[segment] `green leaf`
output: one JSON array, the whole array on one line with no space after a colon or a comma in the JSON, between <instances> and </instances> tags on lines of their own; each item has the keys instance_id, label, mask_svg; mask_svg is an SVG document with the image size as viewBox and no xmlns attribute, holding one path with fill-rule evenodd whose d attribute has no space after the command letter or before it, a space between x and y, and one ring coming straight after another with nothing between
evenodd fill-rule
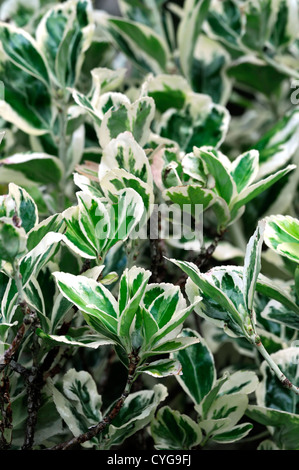
<instances>
[{"instance_id":1,"label":"green leaf","mask_svg":"<svg viewBox=\"0 0 299 470\"><path fill-rule=\"evenodd\" d=\"M11 263L13 263L15 259L23 255L26 249L27 236L24 228L16 226L10 218L4 217L0 217L0 260L8 261Z\"/></svg>"},{"instance_id":2,"label":"green leaf","mask_svg":"<svg viewBox=\"0 0 299 470\"><path fill-rule=\"evenodd\" d=\"M27 233L37 225L38 221L38 211L36 205L34 201L28 193L22 188L18 186L13 183L9 183L9 194L15 204L15 210L14 215L19 217L21 225Z\"/></svg>"},{"instance_id":3,"label":"green leaf","mask_svg":"<svg viewBox=\"0 0 299 470\"><path fill-rule=\"evenodd\" d=\"M62 5L56 5L49 9L42 19L37 28L36 35L38 44L46 58L52 73L56 78L62 87L73 86L78 78L84 59L84 54L90 45L92 39L93 27L90 16L91 8L91 3L87 0L80 0L75 2L71 1L67 1Z\"/></svg>"},{"instance_id":4,"label":"green leaf","mask_svg":"<svg viewBox=\"0 0 299 470\"><path fill-rule=\"evenodd\" d=\"M235 181L238 193L240 193L254 181L257 175L259 167L259 153L255 150L251 150L241 155L233 161L231 173L233 180Z\"/></svg>"},{"instance_id":5,"label":"green leaf","mask_svg":"<svg viewBox=\"0 0 299 470\"><path fill-rule=\"evenodd\" d=\"M167 45L164 40L160 36L156 34L154 30L145 25L120 18L109 17L103 20L103 25L118 48L132 60L135 64L148 72L160 73L166 70L166 68L168 57L168 50Z\"/></svg>"},{"instance_id":6,"label":"green leaf","mask_svg":"<svg viewBox=\"0 0 299 470\"><path fill-rule=\"evenodd\" d=\"M63 168L60 160L56 157L41 153L33 152L31 153L21 153L10 156L0 161L0 165L11 170L20 172L32 181L44 184L58 184L62 176Z\"/></svg>"},{"instance_id":7,"label":"green leaf","mask_svg":"<svg viewBox=\"0 0 299 470\"><path fill-rule=\"evenodd\" d=\"M195 155L199 156L203 161L206 166L208 172L214 177L215 181L215 188L218 194L229 204L235 194L235 185L233 179L225 165L226 161L224 158L224 156L219 153L204 147L195 150Z\"/></svg>"},{"instance_id":8,"label":"green leaf","mask_svg":"<svg viewBox=\"0 0 299 470\"><path fill-rule=\"evenodd\" d=\"M195 404L199 404L202 400L209 392L213 386L216 379L216 373L214 361L212 354L202 337L195 331L188 329L184 329L181 334L183 336L199 338L199 342L185 349L173 354L174 359L180 362L182 367L182 374L176 377L185 392L188 394Z\"/></svg>"},{"instance_id":9,"label":"green leaf","mask_svg":"<svg viewBox=\"0 0 299 470\"><path fill-rule=\"evenodd\" d=\"M89 324L101 334L107 335L108 338L114 338L117 333L118 313L118 306L116 301L108 289L101 284L92 279L82 276L76 276L71 274L55 272L54 275L59 289L63 295L83 312L85 313L84 317Z\"/></svg>"},{"instance_id":10,"label":"green leaf","mask_svg":"<svg viewBox=\"0 0 299 470\"><path fill-rule=\"evenodd\" d=\"M244 272L243 276L244 292L244 301L247 309L250 313L252 310L257 279L260 271L261 265L261 253L263 241L263 235L265 227L265 221L260 221L257 228L247 244L246 252L244 262Z\"/></svg>"},{"instance_id":11,"label":"green leaf","mask_svg":"<svg viewBox=\"0 0 299 470\"><path fill-rule=\"evenodd\" d=\"M151 350L150 353L146 352L145 351L145 355L149 355L164 354L181 350L187 348L191 345L195 344L199 342L199 339L194 337L193 338L183 337L178 337L178 338L163 342L163 340L159 341Z\"/></svg>"},{"instance_id":12,"label":"green leaf","mask_svg":"<svg viewBox=\"0 0 299 470\"><path fill-rule=\"evenodd\" d=\"M189 280L187 281L186 290L190 303L200 295L204 298L202 300L194 310L199 314L216 321L218 325L225 326L239 336L244 336L243 326L243 322L239 312L239 304L243 303L242 284L240 279L232 273L225 272L221 275L211 273L203 274L198 269L193 263L174 260L171 261L183 270L190 278L194 285Z\"/></svg>"},{"instance_id":13,"label":"green leaf","mask_svg":"<svg viewBox=\"0 0 299 470\"><path fill-rule=\"evenodd\" d=\"M125 102L116 107L112 107L104 114L99 131L99 139L101 147L104 148L108 145L111 140L117 138L119 134L127 131L131 132L134 138L142 148L147 142L150 134L150 126L154 117L155 109L154 100L149 97L143 97L130 104Z\"/></svg>"},{"instance_id":14,"label":"green leaf","mask_svg":"<svg viewBox=\"0 0 299 470\"><path fill-rule=\"evenodd\" d=\"M278 447L287 450L299 450L298 440L299 420L298 415L264 407L264 406L249 405L246 414L247 416L260 424L274 428L274 433L273 437Z\"/></svg>"},{"instance_id":15,"label":"green leaf","mask_svg":"<svg viewBox=\"0 0 299 470\"><path fill-rule=\"evenodd\" d=\"M51 385L54 403L62 419L63 419L74 436L78 436L82 433L87 431L90 426L99 422L102 418L100 409L102 405L102 400L100 394L98 396L96 384L90 374L84 371L77 372L75 369L70 369L65 375L63 381L63 391L61 392L53 385ZM91 447L94 442L89 440L86 444L82 444L86 447Z\"/></svg>"},{"instance_id":16,"label":"green leaf","mask_svg":"<svg viewBox=\"0 0 299 470\"><path fill-rule=\"evenodd\" d=\"M178 45L180 61L180 65L185 76L190 80L192 72L193 59L194 55L194 50L196 45L196 41L201 31L201 28L209 9L211 1L209 0L188 0L184 2L182 19L179 25L178 32Z\"/></svg>"},{"instance_id":17,"label":"green leaf","mask_svg":"<svg viewBox=\"0 0 299 470\"><path fill-rule=\"evenodd\" d=\"M231 202L231 209L234 215L236 211L270 187L284 176L296 167L293 165L289 165L283 169L278 171L274 174L267 177L266 178L252 184L242 191L242 193L234 198Z\"/></svg>"},{"instance_id":18,"label":"green leaf","mask_svg":"<svg viewBox=\"0 0 299 470\"><path fill-rule=\"evenodd\" d=\"M17 28L12 25L5 23L0 23L0 38L3 49L8 57L15 65L41 81L48 86L49 84L49 76L45 61L38 49L38 45L30 35L22 29Z\"/></svg>"},{"instance_id":19,"label":"green leaf","mask_svg":"<svg viewBox=\"0 0 299 470\"><path fill-rule=\"evenodd\" d=\"M3 83L5 88L5 100L0 98L0 110L2 119L3 119L15 125L24 132L30 135L38 136L49 132L53 123L53 119L52 98L47 85L39 79L20 68L8 58L2 55L1 60L0 79Z\"/></svg>"},{"instance_id":20,"label":"green leaf","mask_svg":"<svg viewBox=\"0 0 299 470\"><path fill-rule=\"evenodd\" d=\"M48 232L37 245L24 256L20 259L20 270L22 277L23 288L31 277L33 275L37 277L38 272L46 265L59 247L59 245L64 236L60 233Z\"/></svg>"},{"instance_id":21,"label":"green leaf","mask_svg":"<svg viewBox=\"0 0 299 470\"><path fill-rule=\"evenodd\" d=\"M289 216L275 215L266 218L265 238L265 242L268 246L270 248L279 254L288 258L297 263L299 262L299 220Z\"/></svg>"},{"instance_id":22,"label":"green leaf","mask_svg":"<svg viewBox=\"0 0 299 470\"><path fill-rule=\"evenodd\" d=\"M137 371L141 373L146 373L154 377L158 378L165 377L173 375L178 376L182 373L182 369L181 365L178 361L170 359L162 359L152 362L148 365L141 366Z\"/></svg>"},{"instance_id":23,"label":"green leaf","mask_svg":"<svg viewBox=\"0 0 299 470\"><path fill-rule=\"evenodd\" d=\"M154 440L156 449L161 450L189 450L200 443L202 439L202 433L197 423L187 416L169 408L167 405L159 410L155 418L151 424L151 434Z\"/></svg>"},{"instance_id":24,"label":"green leaf","mask_svg":"<svg viewBox=\"0 0 299 470\"><path fill-rule=\"evenodd\" d=\"M151 275L151 271L147 271L142 268L132 267L130 270L126 268L120 280L119 291L119 309L120 319L118 329L118 335L124 338L124 340L129 336L130 328L134 317L139 306Z\"/></svg>"},{"instance_id":25,"label":"green leaf","mask_svg":"<svg viewBox=\"0 0 299 470\"><path fill-rule=\"evenodd\" d=\"M275 375L274 376L270 368L264 360L261 366L262 380L256 392L258 405L294 414L299 414L299 400L297 395L287 388L281 386L281 384ZM294 385L298 386L299 382L298 371L297 373L299 355L298 352L298 347L293 346L289 348L281 350L271 355L272 358L279 367L281 371Z\"/></svg>"},{"instance_id":26,"label":"green leaf","mask_svg":"<svg viewBox=\"0 0 299 470\"><path fill-rule=\"evenodd\" d=\"M249 423L244 423L239 425L238 425L227 431L221 432L216 435L213 439L215 442L222 443L231 443L242 439L248 435L252 429L253 428L253 424Z\"/></svg>"},{"instance_id":27,"label":"green leaf","mask_svg":"<svg viewBox=\"0 0 299 470\"><path fill-rule=\"evenodd\" d=\"M218 148L225 138L230 120L230 116L226 108L220 105L214 104L209 96L191 92L187 94L184 108L179 110L169 108L161 117L158 128L160 136L176 142L180 147L182 151L188 152L192 152L194 147L210 146Z\"/></svg>"},{"instance_id":28,"label":"green leaf","mask_svg":"<svg viewBox=\"0 0 299 470\"><path fill-rule=\"evenodd\" d=\"M119 413L113 421L108 430L108 439L103 440L103 444L102 445L104 450L110 449L113 446L120 445L129 437L149 425L153 418L157 408L160 404L168 396L167 388L161 384L155 384L152 390L145 390L133 393L131 393L125 401ZM108 408L111 409L113 404Z\"/></svg>"},{"instance_id":29,"label":"green leaf","mask_svg":"<svg viewBox=\"0 0 299 470\"><path fill-rule=\"evenodd\" d=\"M99 177L100 183L107 171L117 168L125 170L129 173L140 179L151 186L153 186L153 180L149 161L142 147L136 142L131 133L125 132L118 135L117 138L111 140L103 150L103 153L99 167Z\"/></svg>"}]
</instances>

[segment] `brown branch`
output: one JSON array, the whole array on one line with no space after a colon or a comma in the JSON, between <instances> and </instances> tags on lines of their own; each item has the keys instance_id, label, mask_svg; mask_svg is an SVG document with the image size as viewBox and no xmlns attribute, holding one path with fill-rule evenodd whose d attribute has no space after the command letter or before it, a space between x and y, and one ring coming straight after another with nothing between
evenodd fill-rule
<instances>
[{"instance_id":1,"label":"brown branch","mask_svg":"<svg viewBox=\"0 0 299 470\"><path fill-rule=\"evenodd\" d=\"M125 388L122 394L115 404L113 408L104 418L104 419L94 426L90 427L87 432L83 433L78 436L73 438L70 440L52 447L50 450L68 450L77 445L83 444L84 442L88 441L102 433L106 428L116 417L119 413L124 403L130 392L135 376L136 369L139 361L138 353L134 351L129 357L129 361L128 376Z\"/></svg>"},{"instance_id":2,"label":"brown branch","mask_svg":"<svg viewBox=\"0 0 299 470\"><path fill-rule=\"evenodd\" d=\"M12 429L12 413L10 397L10 387L9 380L8 376L3 376L0 385L0 410L1 414L0 429L0 449L5 450L9 449L11 444L11 435L9 436L9 432L6 431ZM10 439L7 441L7 437ZM8 434L6 437L6 432Z\"/></svg>"},{"instance_id":3,"label":"brown branch","mask_svg":"<svg viewBox=\"0 0 299 470\"><path fill-rule=\"evenodd\" d=\"M165 266L165 259L164 257L165 253L164 240L162 240L160 236L161 232L161 214L162 213L158 212L157 217L157 230L151 230L150 220L148 226L149 234L150 254L151 264L150 269L152 273L150 280L151 283L158 283L162 282L164 278L166 273Z\"/></svg>"},{"instance_id":4,"label":"brown branch","mask_svg":"<svg viewBox=\"0 0 299 470\"><path fill-rule=\"evenodd\" d=\"M31 369L26 381L27 383L27 412L28 414L26 422L26 427L24 443L21 450L31 450L33 446L34 442L34 438L38 412L41 404L41 390L43 383L40 372L38 367L33 366Z\"/></svg>"},{"instance_id":5,"label":"brown branch","mask_svg":"<svg viewBox=\"0 0 299 470\"><path fill-rule=\"evenodd\" d=\"M16 335L8 349L5 352L3 356L2 362L0 365L0 372L4 370L10 363L13 358L14 354L16 353L19 348L24 336L26 329L25 323L23 322L18 330Z\"/></svg>"},{"instance_id":6,"label":"brown branch","mask_svg":"<svg viewBox=\"0 0 299 470\"><path fill-rule=\"evenodd\" d=\"M213 241L207 248L200 252L198 256L193 260L193 262L200 270L209 261L217 247L219 242L223 237L225 231L222 231L222 232L216 235ZM179 279L176 284L183 288L184 288L188 277L184 272Z\"/></svg>"}]
</instances>

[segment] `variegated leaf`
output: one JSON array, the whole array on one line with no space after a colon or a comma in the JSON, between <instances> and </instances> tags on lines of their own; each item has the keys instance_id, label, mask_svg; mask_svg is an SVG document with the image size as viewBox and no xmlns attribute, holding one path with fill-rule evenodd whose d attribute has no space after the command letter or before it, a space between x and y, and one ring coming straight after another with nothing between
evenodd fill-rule
<instances>
[{"instance_id":1,"label":"variegated leaf","mask_svg":"<svg viewBox=\"0 0 299 470\"><path fill-rule=\"evenodd\" d=\"M240 193L254 181L257 175L259 168L259 152L256 150L251 150L246 152L235 159L232 164L231 173L232 177L235 182L238 193Z\"/></svg>"},{"instance_id":2,"label":"variegated leaf","mask_svg":"<svg viewBox=\"0 0 299 470\"><path fill-rule=\"evenodd\" d=\"M154 194L153 187L147 183L144 182L139 178L130 173L123 169L115 169L107 172L101 181L101 188L105 195L107 199L116 202L117 198L116 194L121 190L125 190L126 188L130 188L136 192L141 198L144 205L145 213L145 217L140 218L141 225L146 222L147 217L152 213L154 206Z\"/></svg>"},{"instance_id":3,"label":"variegated leaf","mask_svg":"<svg viewBox=\"0 0 299 470\"><path fill-rule=\"evenodd\" d=\"M60 160L56 157L42 153L33 152L31 153L21 153L12 155L1 160L1 166L16 171L20 172L25 176L32 181L44 184L57 184L60 180L63 172L63 168Z\"/></svg>"},{"instance_id":4,"label":"variegated leaf","mask_svg":"<svg viewBox=\"0 0 299 470\"><path fill-rule=\"evenodd\" d=\"M26 233L23 227L17 225L13 223L13 220L7 217L0 217L0 260L7 261L10 263L13 263L15 259L21 257L26 252L27 237Z\"/></svg>"},{"instance_id":5,"label":"variegated leaf","mask_svg":"<svg viewBox=\"0 0 299 470\"><path fill-rule=\"evenodd\" d=\"M30 35L22 29L14 27L15 26L5 23L0 23L0 38L3 49L9 58L15 65L42 82L47 86L49 86L49 75L45 60L40 51L38 45Z\"/></svg>"},{"instance_id":6,"label":"variegated leaf","mask_svg":"<svg viewBox=\"0 0 299 470\"><path fill-rule=\"evenodd\" d=\"M210 5L210 0L188 0L184 2L183 11L183 16L179 25L178 32L178 45L180 60L180 64L184 74L191 81L194 52L197 39L201 31L201 27L207 15Z\"/></svg>"},{"instance_id":7,"label":"variegated leaf","mask_svg":"<svg viewBox=\"0 0 299 470\"><path fill-rule=\"evenodd\" d=\"M94 27L91 20L91 3L87 0L70 0L61 5L56 5L49 9L43 17L37 28L36 35L38 45L43 52L47 60L50 69L53 75L61 86L65 87L74 85L79 75L84 58L84 54L90 45Z\"/></svg>"},{"instance_id":8,"label":"variegated leaf","mask_svg":"<svg viewBox=\"0 0 299 470\"><path fill-rule=\"evenodd\" d=\"M15 204L14 213L10 215L19 217L19 222L16 222L16 225L21 225L27 233L32 229L38 224L38 212L37 207L34 201L28 193L22 188L18 186L13 183L9 183L9 195Z\"/></svg>"},{"instance_id":9,"label":"variegated leaf","mask_svg":"<svg viewBox=\"0 0 299 470\"><path fill-rule=\"evenodd\" d=\"M225 105L230 98L232 86L232 80L228 75L226 70L230 63L230 57L223 46L218 42L202 34L198 38L194 49L193 64L190 71L191 77L190 82L194 91L208 95L212 98L213 102Z\"/></svg>"},{"instance_id":10,"label":"variegated leaf","mask_svg":"<svg viewBox=\"0 0 299 470\"><path fill-rule=\"evenodd\" d=\"M149 97L143 97L130 104L124 103L110 109L105 113L99 130L99 139L101 147L104 148L108 145L111 140L115 138L120 134L126 131L130 131L138 144L142 147L147 143L150 133L150 126L154 117L155 107L153 99Z\"/></svg>"},{"instance_id":11,"label":"variegated leaf","mask_svg":"<svg viewBox=\"0 0 299 470\"><path fill-rule=\"evenodd\" d=\"M204 145L216 147L219 147L225 138L229 126L230 116L226 108L220 105L215 104L208 95L190 92L187 95L184 108L179 110L169 108L166 112L162 114L157 130L162 137L175 141L183 151L188 152L193 151L193 146L200 147Z\"/></svg>"},{"instance_id":12,"label":"variegated leaf","mask_svg":"<svg viewBox=\"0 0 299 470\"><path fill-rule=\"evenodd\" d=\"M159 410L154 420L152 421L150 431L155 443L155 448L159 450L189 450L200 443L203 437L200 428L197 423L190 418L190 417L172 409L166 406Z\"/></svg>"},{"instance_id":13,"label":"variegated leaf","mask_svg":"<svg viewBox=\"0 0 299 470\"><path fill-rule=\"evenodd\" d=\"M153 186L153 180L149 160L141 146L136 142L131 133L127 132L118 135L116 138L111 140L108 145L104 148L99 168L99 178L100 182L107 172L107 171L112 170L117 168L126 170L129 173L140 179L151 186Z\"/></svg>"},{"instance_id":14,"label":"variegated leaf","mask_svg":"<svg viewBox=\"0 0 299 470\"><path fill-rule=\"evenodd\" d=\"M141 373L145 373L157 378L165 377L174 375L178 376L182 374L182 366L178 361L170 359L159 359L161 360L154 361L147 365L142 366L137 371Z\"/></svg>"},{"instance_id":15,"label":"variegated leaf","mask_svg":"<svg viewBox=\"0 0 299 470\"><path fill-rule=\"evenodd\" d=\"M20 259L20 270L22 277L23 288L31 277L33 275L37 278L38 273L47 263L50 259L55 253L58 248L63 236L61 233L48 232L36 246L30 251Z\"/></svg>"},{"instance_id":16,"label":"variegated leaf","mask_svg":"<svg viewBox=\"0 0 299 470\"><path fill-rule=\"evenodd\" d=\"M213 386L216 379L216 371L213 356L206 343L202 337L195 331L188 329L184 329L180 336L195 337L199 338L199 342L185 349L173 354L174 358L181 363L182 370L182 374L176 377L185 392L188 394L195 404L199 404L202 400L209 392Z\"/></svg>"},{"instance_id":17,"label":"variegated leaf","mask_svg":"<svg viewBox=\"0 0 299 470\"><path fill-rule=\"evenodd\" d=\"M253 303L256 286L257 279L261 268L261 253L263 241L263 237L265 226L265 221L260 221L257 228L252 236L249 241L247 245L244 262L244 272L243 276L244 294L244 300L247 311L252 312Z\"/></svg>"},{"instance_id":18,"label":"variegated leaf","mask_svg":"<svg viewBox=\"0 0 299 470\"><path fill-rule=\"evenodd\" d=\"M225 327L227 332L231 331L234 336L245 336L243 321L240 310L240 304L244 306L242 283L240 277L231 272L225 270L221 273L211 272L205 274L201 273L193 263L174 260L171 261L183 270L191 279L187 281L186 290L190 302L194 302L198 296L202 296L202 300L195 308L196 312L220 326Z\"/></svg>"},{"instance_id":19,"label":"variegated leaf","mask_svg":"<svg viewBox=\"0 0 299 470\"><path fill-rule=\"evenodd\" d=\"M152 272L147 271L142 268L132 267L130 270L126 269L123 274L120 280L119 291L119 306L120 318L118 330L118 335L126 340L129 335L131 325L135 314L138 309Z\"/></svg>"},{"instance_id":20,"label":"variegated leaf","mask_svg":"<svg viewBox=\"0 0 299 470\"><path fill-rule=\"evenodd\" d=\"M118 415L113 421L108 430L108 439L103 440L102 449L109 449L115 445L120 445L130 436L139 430L143 429L151 423L157 408L160 404L168 396L167 388L161 384L155 384L152 390L144 390L130 394L126 400Z\"/></svg>"},{"instance_id":21,"label":"variegated leaf","mask_svg":"<svg viewBox=\"0 0 299 470\"><path fill-rule=\"evenodd\" d=\"M276 171L291 160L298 146L298 137L299 133L298 129L299 117L299 111L298 107L294 107L289 111L255 144L255 148L259 151L259 169L257 177L260 179Z\"/></svg>"},{"instance_id":22,"label":"variegated leaf","mask_svg":"<svg viewBox=\"0 0 299 470\"><path fill-rule=\"evenodd\" d=\"M113 42L139 67L148 72L161 73L166 70L168 55L168 50L167 43L152 29L146 25L121 18L111 17L103 17L102 24L109 34Z\"/></svg>"},{"instance_id":23,"label":"variegated leaf","mask_svg":"<svg viewBox=\"0 0 299 470\"><path fill-rule=\"evenodd\" d=\"M298 414L299 408L299 401L298 396L286 387L282 387L279 381L272 371L268 364L264 361L261 366L262 379L256 391L257 402L258 406L262 406L278 410L292 414ZM294 385L299 386L298 366L299 354L298 346L294 346L289 348L281 350L271 355L274 362L278 365L280 369L285 375Z\"/></svg>"},{"instance_id":24,"label":"variegated leaf","mask_svg":"<svg viewBox=\"0 0 299 470\"><path fill-rule=\"evenodd\" d=\"M265 426L273 428L273 436L278 447L287 450L299 450L297 435L298 437L299 421L298 414L290 413L263 406L249 405L246 414L249 418Z\"/></svg>"},{"instance_id":25,"label":"variegated leaf","mask_svg":"<svg viewBox=\"0 0 299 470\"><path fill-rule=\"evenodd\" d=\"M299 220L290 216L277 215L275 216L266 217L265 239L265 243L273 250L279 254L288 258L297 263L299 262Z\"/></svg>"},{"instance_id":26,"label":"variegated leaf","mask_svg":"<svg viewBox=\"0 0 299 470\"><path fill-rule=\"evenodd\" d=\"M110 339L115 340L117 335L118 313L118 306L116 301L108 289L101 284L92 279L80 275L76 276L66 273L55 272L54 274L58 286L61 292L70 302L78 307L82 312L87 323L99 333Z\"/></svg>"},{"instance_id":27,"label":"variegated leaf","mask_svg":"<svg viewBox=\"0 0 299 470\"><path fill-rule=\"evenodd\" d=\"M12 62L9 57L0 52L0 59L1 63L0 78L4 85L5 96L0 96L0 110L2 119L3 119L13 124L29 135L38 136L48 133L52 127L53 121L52 98L47 84L29 73L20 67L16 62ZM22 84L21 90L19 85L20 81Z\"/></svg>"},{"instance_id":28,"label":"variegated leaf","mask_svg":"<svg viewBox=\"0 0 299 470\"><path fill-rule=\"evenodd\" d=\"M70 369L64 376L62 393L53 385L51 385L54 403L62 419L63 419L74 436L77 436L86 431L92 425L96 424L101 420L102 416L100 409L102 405L102 400L97 391L96 384L90 374L84 371L77 372L75 369ZM96 439L83 444L86 447L90 447L98 440Z\"/></svg>"}]
</instances>

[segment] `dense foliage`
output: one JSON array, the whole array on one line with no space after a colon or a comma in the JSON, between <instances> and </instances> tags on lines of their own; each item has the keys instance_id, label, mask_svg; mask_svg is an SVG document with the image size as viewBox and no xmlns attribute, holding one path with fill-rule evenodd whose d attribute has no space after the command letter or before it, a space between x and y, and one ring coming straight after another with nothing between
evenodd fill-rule
<instances>
[{"instance_id":1,"label":"dense foliage","mask_svg":"<svg viewBox=\"0 0 299 470\"><path fill-rule=\"evenodd\" d=\"M50 449L159 449L176 450L203 449L299 450L299 267L299 105L299 0L186 0L180 5L162 0L118 0L121 16L115 17L95 8L89 0L5 0L0 7L0 294L0 446L1 450Z\"/></svg>"}]
</instances>

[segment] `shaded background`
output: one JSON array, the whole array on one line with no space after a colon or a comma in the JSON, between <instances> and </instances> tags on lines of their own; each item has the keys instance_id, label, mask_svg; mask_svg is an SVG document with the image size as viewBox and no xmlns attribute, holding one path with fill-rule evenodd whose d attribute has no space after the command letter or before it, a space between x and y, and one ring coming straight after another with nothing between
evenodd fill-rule
<instances>
[{"instance_id":1,"label":"shaded background","mask_svg":"<svg viewBox=\"0 0 299 470\"><path fill-rule=\"evenodd\" d=\"M117 0L94 0L94 3L96 7L104 10L114 15L120 15L118 4ZM180 5L183 5L184 1L185 0L172 0L172 3L176 3ZM165 2L166 4L169 2Z\"/></svg>"},{"instance_id":2,"label":"shaded background","mask_svg":"<svg viewBox=\"0 0 299 470\"><path fill-rule=\"evenodd\" d=\"M118 15L120 14L117 0L95 0L94 3L97 8L102 9L114 15Z\"/></svg>"}]
</instances>

